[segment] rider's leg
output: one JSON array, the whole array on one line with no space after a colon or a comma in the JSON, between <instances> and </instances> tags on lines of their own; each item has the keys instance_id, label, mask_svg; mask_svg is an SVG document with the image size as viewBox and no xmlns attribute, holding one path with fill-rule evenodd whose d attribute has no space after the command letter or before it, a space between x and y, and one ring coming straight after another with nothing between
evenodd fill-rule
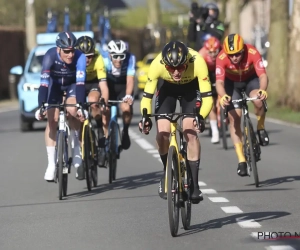
<instances>
[{"instance_id":1,"label":"rider's leg","mask_svg":"<svg viewBox=\"0 0 300 250\"><path fill-rule=\"evenodd\" d=\"M265 129L265 116L266 114L264 110L263 102L259 100L254 100L256 101L253 101L255 114L257 117L257 131L259 139L260 145L265 146L269 144L269 138L267 133ZM259 85L259 79L257 78L252 79L247 85L246 92L249 97L254 97L256 96L260 86Z\"/></svg>"},{"instance_id":2,"label":"rider's leg","mask_svg":"<svg viewBox=\"0 0 300 250\"><path fill-rule=\"evenodd\" d=\"M44 176L44 179L48 181L52 181L54 179L55 163L55 146L56 142L57 126L59 114L59 110L54 108L51 108L47 110L47 125L45 131L45 141L48 158L48 164L47 169Z\"/></svg>"},{"instance_id":3,"label":"rider's leg","mask_svg":"<svg viewBox=\"0 0 300 250\"><path fill-rule=\"evenodd\" d=\"M131 106L126 103L121 103L120 108L122 111L123 124L122 139L122 148L126 150L127 149L130 147L130 140L128 130L129 126L131 122L132 116L132 106Z\"/></svg>"},{"instance_id":4,"label":"rider's leg","mask_svg":"<svg viewBox=\"0 0 300 250\"><path fill-rule=\"evenodd\" d=\"M219 131L217 121L217 110L216 105L217 101L217 97L213 97L213 106L211 111L209 115L210 124L212 132L212 136L211 141L213 143L218 143L219 141Z\"/></svg>"}]
</instances>

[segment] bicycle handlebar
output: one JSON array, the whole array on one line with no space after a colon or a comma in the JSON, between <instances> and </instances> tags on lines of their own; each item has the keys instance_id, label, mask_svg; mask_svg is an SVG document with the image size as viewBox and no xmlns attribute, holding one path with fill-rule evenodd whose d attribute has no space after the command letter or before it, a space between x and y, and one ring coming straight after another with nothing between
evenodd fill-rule
<instances>
[{"instance_id":1,"label":"bicycle handlebar","mask_svg":"<svg viewBox=\"0 0 300 250\"><path fill-rule=\"evenodd\" d=\"M178 121L178 119L179 119L183 116L189 115L190 116L195 116L195 120L198 128L200 128L199 124L198 115L197 117L198 112L197 111L197 107L194 107L193 109L193 113L174 113L156 114L147 114L147 109L145 108L143 108L142 123L142 131L144 130L145 126L146 117L147 118L160 116L164 116L167 119L172 123L174 123Z\"/></svg>"},{"instance_id":2,"label":"bicycle handlebar","mask_svg":"<svg viewBox=\"0 0 300 250\"><path fill-rule=\"evenodd\" d=\"M80 104L82 103L70 104L65 103L61 104L51 104L43 102L41 107L40 110L40 116L43 117L43 114L46 108L51 107L61 108L62 107L78 107L76 108L81 109L81 111L85 119L85 116L82 105Z\"/></svg>"}]
</instances>

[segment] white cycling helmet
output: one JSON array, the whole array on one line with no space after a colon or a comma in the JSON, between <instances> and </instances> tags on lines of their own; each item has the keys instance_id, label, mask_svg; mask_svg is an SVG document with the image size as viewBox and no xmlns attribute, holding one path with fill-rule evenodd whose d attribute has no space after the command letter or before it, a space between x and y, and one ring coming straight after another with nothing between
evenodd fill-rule
<instances>
[{"instance_id":1,"label":"white cycling helmet","mask_svg":"<svg viewBox=\"0 0 300 250\"><path fill-rule=\"evenodd\" d=\"M109 53L121 54L126 52L127 50L127 48L125 42L121 40L111 40L108 44L107 46L108 48Z\"/></svg>"}]
</instances>

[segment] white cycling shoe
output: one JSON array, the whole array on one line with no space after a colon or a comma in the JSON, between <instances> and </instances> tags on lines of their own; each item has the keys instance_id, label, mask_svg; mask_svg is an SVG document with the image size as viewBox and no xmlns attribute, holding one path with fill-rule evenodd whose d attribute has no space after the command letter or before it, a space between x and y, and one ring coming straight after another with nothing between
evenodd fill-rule
<instances>
[{"instance_id":1,"label":"white cycling shoe","mask_svg":"<svg viewBox=\"0 0 300 250\"><path fill-rule=\"evenodd\" d=\"M55 166L48 165L48 166L45 173L44 178L46 181L53 181L54 179Z\"/></svg>"},{"instance_id":2,"label":"white cycling shoe","mask_svg":"<svg viewBox=\"0 0 300 250\"><path fill-rule=\"evenodd\" d=\"M219 132L215 133L212 135L211 142L212 144L216 144L219 143Z\"/></svg>"}]
</instances>

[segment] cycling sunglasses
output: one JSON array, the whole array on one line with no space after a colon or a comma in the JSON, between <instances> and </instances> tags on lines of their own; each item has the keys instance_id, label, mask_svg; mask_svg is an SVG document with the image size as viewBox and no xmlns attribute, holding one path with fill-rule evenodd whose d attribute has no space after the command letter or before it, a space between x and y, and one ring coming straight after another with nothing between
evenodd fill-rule
<instances>
[{"instance_id":1,"label":"cycling sunglasses","mask_svg":"<svg viewBox=\"0 0 300 250\"><path fill-rule=\"evenodd\" d=\"M86 55L86 58L90 59L94 58L94 55Z\"/></svg>"},{"instance_id":2,"label":"cycling sunglasses","mask_svg":"<svg viewBox=\"0 0 300 250\"><path fill-rule=\"evenodd\" d=\"M167 70L168 71L172 73L173 73L177 70L178 72L182 72L185 71L185 70L187 66L188 65L183 64L185 65L182 65L175 67L170 66L166 65L165 66L165 67Z\"/></svg>"},{"instance_id":3,"label":"cycling sunglasses","mask_svg":"<svg viewBox=\"0 0 300 250\"><path fill-rule=\"evenodd\" d=\"M126 54L111 54L112 59L115 60L121 60L121 61L125 59L126 58Z\"/></svg>"},{"instance_id":4,"label":"cycling sunglasses","mask_svg":"<svg viewBox=\"0 0 300 250\"><path fill-rule=\"evenodd\" d=\"M215 50L217 51L208 51L208 54L211 56L217 56L219 52L219 50Z\"/></svg>"},{"instance_id":5,"label":"cycling sunglasses","mask_svg":"<svg viewBox=\"0 0 300 250\"><path fill-rule=\"evenodd\" d=\"M240 52L233 54L228 54L228 55L230 58L237 57L241 56L243 52L242 50L241 52Z\"/></svg>"},{"instance_id":6,"label":"cycling sunglasses","mask_svg":"<svg viewBox=\"0 0 300 250\"><path fill-rule=\"evenodd\" d=\"M70 54L70 53L74 54L75 52L75 50L73 49L69 50L63 50L64 54Z\"/></svg>"}]
</instances>

